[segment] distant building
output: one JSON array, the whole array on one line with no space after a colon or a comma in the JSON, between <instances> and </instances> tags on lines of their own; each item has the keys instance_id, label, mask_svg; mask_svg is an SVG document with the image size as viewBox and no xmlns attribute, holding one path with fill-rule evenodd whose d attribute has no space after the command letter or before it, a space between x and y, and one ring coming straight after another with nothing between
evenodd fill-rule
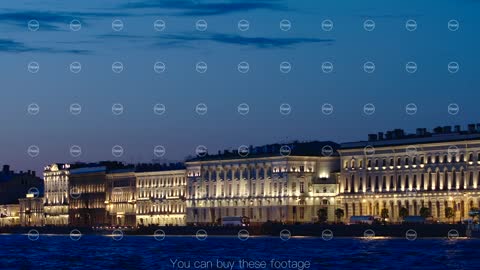
<instances>
[{"instance_id":1,"label":"distant building","mask_svg":"<svg viewBox=\"0 0 480 270\"><path fill-rule=\"evenodd\" d=\"M44 205L43 198L37 196L39 195L34 193L26 194L25 198L19 198L19 217L21 226L26 226L28 227L33 226L45 226Z\"/></svg>"},{"instance_id":2,"label":"distant building","mask_svg":"<svg viewBox=\"0 0 480 270\"><path fill-rule=\"evenodd\" d=\"M111 171L106 175L106 196L105 203L111 226L136 226L136 212L135 208L136 198L136 182L134 170L133 169L127 169Z\"/></svg>"},{"instance_id":3,"label":"distant building","mask_svg":"<svg viewBox=\"0 0 480 270\"><path fill-rule=\"evenodd\" d=\"M0 205L0 227L19 226L20 224L20 205L18 204L7 204L5 205Z\"/></svg>"},{"instance_id":4,"label":"distant building","mask_svg":"<svg viewBox=\"0 0 480 270\"><path fill-rule=\"evenodd\" d=\"M17 172L11 171L9 165L3 165L3 169L0 172L0 204L18 204L18 199L25 197L27 193L32 192L37 193L36 196L41 197L43 194L43 182L41 178L37 177L34 171L30 171L24 172L23 171Z\"/></svg>"},{"instance_id":5,"label":"distant building","mask_svg":"<svg viewBox=\"0 0 480 270\"><path fill-rule=\"evenodd\" d=\"M70 164L52 164L44 168L44 187L45 191L44 199L45 225L65 226L69 224L68 212L69 198L69 188Z\"/></svg>"},{"instance_id":6,"label":"distant building","mask_svg":"<svg viewBox=\"0 0 480 270\"><path fill-rule=\"evenodd\" d=\"M339 158L336 151L338 144L331 142L296 142L283 145L277 144L245 149L238 151L226 151L217 155L208 155L190 160L186 162L187 178L187 224L207 224L218 223L224 216L240 216L249 218L251 224L258 224L268 221L274 221L286 223L308 223L317 221L317 211L322 208L327 209L327 215L333 220L335 204L335 196L338 192L337 178L339 170Z\"/></svg>"}]
</instances>

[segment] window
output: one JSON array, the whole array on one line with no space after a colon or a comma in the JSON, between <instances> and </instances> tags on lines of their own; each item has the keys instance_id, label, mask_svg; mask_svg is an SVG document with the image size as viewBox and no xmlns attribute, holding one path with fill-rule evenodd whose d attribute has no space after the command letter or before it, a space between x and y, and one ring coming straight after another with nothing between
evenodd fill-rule
<instances>
[{"instance_id":1,"label":"window","mask_svg":"<svg viewBox=\"0 0 480 270\"><path fill-rule=\"evenodd\" d=\"M304 172L305 170L304 166L300 166L300 172Z\"/></svg>"},{"instance_id":2,"label":"window","mask_svg":"<svg viewBox=\"0 0 480 270\"><path fill-rule=\"evenodd\" d=\"M265 187L264 183L261 183L261 195L264 195Z\"/></svg>"},{"instance_id":3,"label":"window","mask_svg":"<svg viewBox=\"0 0 480 270\"><path fill-rule=\"evenodd\" d=\"M292 191L294 194L296 191L296 184L294 181L291 185Z\"/></svg>"},{"instance_id":4,"label":"window","mask_svg":"<svg viewBox=\"0 0 480 270\"><path fill-rule=\"evenodd\" d=\"M300 182L300 193L304 193L304 182Z\"/></svg>"},{"instance_id":5,"label":"window","mask_svg":"<svg viewBox=\"0 0 480 270\"><path fill-rule=\"evenodd\" d=\"M252 185L252 195L255 196L256 194L256 185L254 182Z\"/></svg>"},{"instance_id":6,"label":"window","mask_svg":"<svg viewBox=\"0 0 480 270\"><path fill-rule=\"evenodd\" d=\"M303 219L305 218L305 211L304 207L299 207L299 213L300 217L298 218Z\"/></svg>"},{"instance_id":7,"label":"window","mask_svg":"<svg viewBox=\"0 0 480 270\"><path fill-rule=\"evenodd\" d=\"M236 187L236 195L239 196L240 194L240 184L237 184Z\"/></svg>"}]
</instances>

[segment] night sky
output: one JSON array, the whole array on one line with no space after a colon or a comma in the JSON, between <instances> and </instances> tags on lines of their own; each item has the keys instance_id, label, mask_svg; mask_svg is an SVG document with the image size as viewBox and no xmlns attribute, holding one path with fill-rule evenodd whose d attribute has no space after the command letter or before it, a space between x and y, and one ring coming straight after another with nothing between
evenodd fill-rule
<instances>
[{"instance_id":1,"label":"night sky","mask_svg":"<svg viewBox=\"0 0 480 270\"><path fill-rule=\"evenodd\" d=\"M367 134L399 127L413 133L416 128L480 122L478 114L479 91L480 25L480 1L469 0L447 1L213 1L58 1L48 0L41 4L37 1L4 1L0 10L0 70L1 78L0 119L1 129L0 164L9 164L16 170L41 170L45 165L55 162L114 160L129 162L148 162L155 158L153 148L161 144L167 152L159 160L177 161L194 154L197 145L205 145L212 154L222 149L295 140L328 140L342 142L366 139ZM121 157L114 157L111 150L114 145L121 145L125 151ZM196 113L195 108L200 102L206 104L209 110L203 115ZM156 103L165 105L166 111L161 115L154 114L153 108ZM417 105L417 113L409 115L404 108L409 102ZM72 145L81 146L81 156L73 157L69 150ZM242 115L236 109L241 102L249 105L248 114ZM122 104L124 111L119 115L112 114L112 104ZM323 114L321 106L326 103L333 105L333 114ZM289 104L292 110L287 116L280 113L280 104ZM376 22L373 31L366 31L363 24L367 19ZM72 114L69 109L74 102L81 105L80 115ZM39 156L28 156L27 149L33 145L38 146ZM114 62L123 63L123 71L117 74L111 70ZM375 105L375 112L369 116L362 108L369 103ZM237 25L242 19L249 22L249 30L241 31ZM207 63L207 71L202 73L195 71L198 62ZM80 73L71 72L70 65L73 61L81 64ZM448 69L449 62L458 62L459 70L452 74ZM116 31L111 27L114 20L123 21L123 29ZM448 105L456 103L460 109L457 114L449 114ZM414 31L406 30L407 20L413 20L418 24ZM408 73L405 65L409 62L416 62L416 72ZM153 69L156 62L163 62L166 70L158 73ZM247 62L249 67L246 73L238 72L239 62ZM290 71L286 74L279 69L282 62L290 62ZM370 73L364 71L365 62L373 62L376 68ZM208 23L204 32L196 29L198 19ZM39 105L39 114L26 111L31 103ZM28 67L32 61L40 65L36 73L29 72ZM81 23L81 29L72 30L69 25L74 19ZM165 27L154 28L155 20L164 20ZM450 20L459 22L458 29L447 27ZM290 20L290 28L286 27L280 28L281 20ZM326 19L333 23L333 29L321 26ZM324 72L321 67L331 62L333 68Z\"/></svg>"}]
</instances>

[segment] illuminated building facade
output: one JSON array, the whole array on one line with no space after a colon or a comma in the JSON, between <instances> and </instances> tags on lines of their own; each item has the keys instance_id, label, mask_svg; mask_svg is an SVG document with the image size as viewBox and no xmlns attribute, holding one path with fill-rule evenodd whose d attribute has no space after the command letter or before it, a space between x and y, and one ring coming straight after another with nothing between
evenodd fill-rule
<instances>
[{"instance_id":1,"label":"illuminated building facade","mask_svg":"<svg viewBox=\"0 0 480 270\"><path fill-rule=\"evenodd\" d=\"M20 205L18 204L7 204L5 205L0 205L0 227L19 226L20 224Z\"/></svg>"},{"instance_id":2,"label":"illuminated building facade","mask_svg":"<svg viewBox=\"0 0 480 270\"><path fill-rule=\"evenodd\" d=\"M346 218L355 215L375 215L380 216L382 211L387 211L391 221L401 222L400 209L406 208L409 215L420 215L420 208L428 208L434 220L442 222L458 221L469 218L468 213L470 209L480 207L480 125L468 125L468 130L461 130L459 125L452 130L451 126L435 128L432 133L422 128L417 130L416 134L406 134L400 129L383 133L369 135L369 140L365 141L342 144L339 152L341 157L340 192L336 199L338 204L344 209ZM453 213L453 217L447 217L445 210L448 206Z\"/></svg>"},{"instance_id":3,"label":"illuminated building facade","mask_svg":"<svg viewBox=\"0 0 480 270\"><path fill-rule=\"evenodd\" d=\"M21 226L45 226L44 207L44 203L43 199L36 194L28 193L25 198L19 198L19 218Z\"/></svg>"},{"instance_id":4,"label":"illuminated building facade","mask_svg":"<svg viewBox=\"0 0 480 270\"><path fill-rule=\"evenodd\" d=\"M242 153L226 151L222 154L193 159L186 162L187 178L187 224L206 224L219 223L222 217L229 216L240 216L249 218L251 224L273 221L288 223L309 223L317 220L317 211L321 208L327 208L328 216L333 219L335 204L334 198L338 191L337 180L339 169L339 159L335 150L338 145L332 142L316 142L298 143L284 145L268 145L254 148L250 146L247 156L245 148Z\"/></svg>"},{"instance_id":5,"label":"illuminated building facade","mask_svg":"<svg viewBox=\"0 0 480 270\"><path fill-rule=\"evenodd\" d=\"M136 215L137 225L141 226L156 225L166 225L181 226L186 224L186 209L185 196L187 183L185 169L178 169L176 170L155 171L147 172L140 172L136 173L136 188L137 192L136 211Z\"/></svg>"},{"instance_id":6,"label":"illuminated building facade","mask_svg":"<svg viewBox=\"0 0 480 270\"><path fill-rule=\"evenodd\" d=\"M45 225L66 226L69 222L68 214L69 196L69 184L70 164L52 164L44 168L44 199Z\"/></svg>"},{"instance_id":7,"label":"illuminated building facade","mask_svg":"<svg viewBox=\"0 0 480 270\"><path fill-rule=\"evenodd\" d=\"M135 206L136 198L136 178L133 169L125 169L123 170L111 171L106 176L106 197L105 202L106 206L106 210L109 216L110 224L114 226L136 226L136 204Z\"/></svg>"}]
</instances>

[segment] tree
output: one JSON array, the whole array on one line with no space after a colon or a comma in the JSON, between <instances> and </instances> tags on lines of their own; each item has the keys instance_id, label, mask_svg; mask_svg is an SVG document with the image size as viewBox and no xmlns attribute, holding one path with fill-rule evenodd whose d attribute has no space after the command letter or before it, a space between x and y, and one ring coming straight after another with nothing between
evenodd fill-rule
<instances>
[{"instance_id":1,"label":"tree","mask_svg":"<svg viewBox=\"0 0 480 270\"><path fill-rule=\"evenodd\" d=\"M384 208L381 211L381 217L383 222L386 223L386 219L390 218L389 217L389 213L388 209Z\"/></svg>"},{"instance_id":2,"label":"tree","mask_svg":"<svg viewBox=\"0 0 480 270\"><path fill-rule=\"evenodd\" d=\"M321 223L323 223L327 221L328 217L328 212L327 208L321 208L317 211L318 221Z\"/></svg>"},{"instance_id":3,"label":"tree","mask_svg":"<svg viewBox=\"0 0 480 270\"><path fill-rule=\"evenodd\" d=\"M431 216L431 212L429 208L425 207L421 207L419 212L421 217L427 218Z\"/></svg>"},{"instance_id":4,"label":"tree","mask_svg":"<svg viewBox=\"0 0 480 270\"><path fill-rule=\"evenodd\" d=\"M399 216L403 219L410 214L409 213L409 212L407 208L403 207L401 208L400 208L399 212Z\"/></svg>"},{"instance_id":5,"label":"tree","mask_svg":"<svg viewBox=\"0 0 480 270\"><path fill-rule=\"evenodd\" d=\"M451 219L455 217L455 213L453 208L451 207L446 207L445 210L445 216L447 219Z\"/></svg>"},{"instance_id":6,"label":"tree","mask_svg":"<svg viewBox=\"0 0 480 270\"><path fill-rule=\"evenodd\" d=\"M345 214L344 215L344 210L340 208L337 208L334 213L336 218L337 218L337 221L342 219L343 218Z\"/></svg>"}]
</instances>

